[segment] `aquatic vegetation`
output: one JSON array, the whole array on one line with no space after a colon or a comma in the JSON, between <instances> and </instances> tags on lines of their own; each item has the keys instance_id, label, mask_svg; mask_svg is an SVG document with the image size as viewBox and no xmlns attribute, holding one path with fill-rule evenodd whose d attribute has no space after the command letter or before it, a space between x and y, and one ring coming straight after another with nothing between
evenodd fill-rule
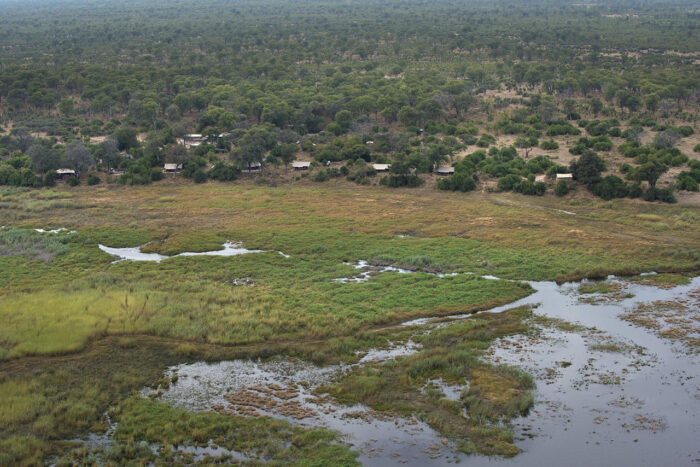
<instances>
[{"instance_id":1,"label":"aquatic vegetation","mask_svg":"<svg viewBox=\"0 0 700 467\"><path fill-rule=\"evenodd\" d=\"M496 314L487 314L458 323L446 325L421 337L419 341L423 346L417 353L380 363L363 365L340 377L337 382L318 388L317 393L329 393L339 401L346 404L363 403L377 410L419 417L443 435L459 441L460 449L466 452L511 456L517 453L507 428L490 424L490 422L505 421L527 412L532 405L534 384L532 377L514 368L487 364L478 357L490 344L492 340L505 335L527 332L528 326L522 322L532 314L527 307ZM439 390L423 391L424 384L437 378L458 385L469 384L459 401L449 401Z\"/></svg>"},{"instance_id":2,"label":"aquatic vegetation","mask_svg":"<svg viewBox=\"0 0 700 467\"><path fill-rule=\"evenodd\" d=\"M55 232L60 235L43 235L35 230L22 229L9 227L6 226L0 229L0 256L18 256L32 260L50 261L57 255L66 252L68 248L66 244L67 240L61 231Z\"/></svg>"}]
</instances>

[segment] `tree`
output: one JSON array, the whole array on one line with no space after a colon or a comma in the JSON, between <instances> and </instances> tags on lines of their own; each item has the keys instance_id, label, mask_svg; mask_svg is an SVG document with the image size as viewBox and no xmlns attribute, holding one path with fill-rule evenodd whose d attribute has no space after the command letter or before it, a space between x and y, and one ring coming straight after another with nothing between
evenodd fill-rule
<instances>
[{"instance_id":1,"label":"tree","mask_svg":"<svg viewBox=\"0 0 700 467\"><path fill-rule=\"evenodd\" d=\"M664 164L654 157L650 157L646 162L634 170L631 174L631 178L636 181L647 181L652 189L655 187L656 183L662 174L668 171L668 166Z\"/></svg>"},{"instance_id":2,"label":"tree","mask_svg":"<svg viewBox=\"0 0 700 467\"><path fill-rule=\"evenodd\" d=\"M408 106L404 106L398 111L397 115L397 119L405 126L415 125L419 117L419 113L413 108Z\"/></svg>"},{"instance_id":3,"label":"tree","mask_svg":"<svg viewBox=\"0 0 700 467\"><path fill-rule=\"evenodd\" d=\"M113 138L109 138L98 145L95 155L97 159L101 159L103 164L106 166L108 173L111 168L116 167L119 163L121 158L116 140Z\"/></svg>"},{"instance_id":4,"label":"tree","mask_svg":"<svg viewBox=\"0 0 700 467\"><path fill-rule=\"evenodd\" d=\"M285 173L287 173L288 165L290 163L296 159L296 154L298 150L298 146L292 142L287 144L277 145L271 150L271 155L279 159L284 163L285 167Z\"/></svg>"},{"instance_id":5,"label":"tree","mask_svg":"<svg viewBox=\"0 0 700 467\"><path fill-rule=\"evenodd\" d=\"M92 154L87 149L81 141L74 141L67 145L64 154L63 159L66 166L73 169L77 172L85 171L94 165L94 160Z\"/></svg>"},{"instance_id":6,"label":"tree","mask_svg":"<svg viewBox=\"0 0 700 467\"><path fill-rule=\"evenodd\" d=\"M353 122L353 117L352 113L348 110L342 110L336 114L335 118L335 122L342 128L344 132L349 129Z\"/></svg>"},{"instance_id":7,"label":"tree","mask_svg":"<svg viewBox=\"0 0 700 467\"><path fill-rule=\"evenodd\" d=\"M157 121L159 106L156 102L151 99L148 99L142 103L141 108L141 113L143 118L148 120L153 126L153 130L156 131L157 129Z\"/></svg>"},{"instance_id":8,"label":"tree","mask_svg":"<svg viewBox=\"0 0 700 467\"><path fill-rule=\"evenodd\" d=\"M127 151L132 148L138 147L139 143L137 137L137 132L133 127L123 126L115 131L114 136L117 142L118 149L121 151Z\"/></svg>"},{"instance_id":9,"label":"tree","mask_svg":"<svg viewBox=\"0 0 700 467\"><path fill-rule=\"evenodd\" d=\"M438 119L442 116L443 110L442 106L439 102L434 99L424 99L417 105L417 109L420 113L421 117L425 120Z\"/></svg>"},{"instance_id":10,"label":"tree","mask_svg":"<svg viewBox=\"0 0 700 467\"><path fill-rule=\"evenodd\" d=\"M447 148L444 145L440 144L438 145L434 145L428 148L427 153L427 157L430 162L432 168L436 171L440 163L448 160L447 154L448 154Z\"/></svg>"},{"instance_id":11,"label":"tree","mask_svg":"<svg viewBox=\"0 0 700 467\"><path fill-rule=\"evenodd\" d=\"M589 187L600 181L600 174L605 168L604 160L594 152L590 150L585 150L579 158L571 163L570 168L574 179L589 186Z\"/></svg>"},{"instance_id":12,"label":"tree","mask_svg":"<svg viewBox=\"0 0 700 467\"><path fill-rule=\"evenodd\" d=\"M573 98L567 98L563 100L562 104L562 108L564 112L566 115L567 119L571 120L576 111L576 102Z\"/></svg>"},{"instance_id":13,"label":"tree","mask_svg":"<svg viewBox=\"0 0 700 467\"><path fill-rule=\"evenodd\" d=\"M537 146L538 142L537 137L524 138L526 137L518 137L515 142L516 147L524 149L524 153L526 160L529 156L530 148Z\"/></svg>"},{"instance_id":14,"label":"tree","mask_svg":"<svg viewBox=\"0 0 700 467\"><path fill-rule=\"evenodd\" d=\"M58 104L58 109L60 113L64 116L69 116L73 113L74 109L74 101L70 98L63 98Z\"/></svg>"},{"instance_id":15,"label":"tree","mask_svg":"<svg viewBox=\"0 0 700 467\"><path fill-rule=\"evenodd\" d=\"M468 112L469 109L476 104L476 98L472 95L468 93L462 93L454 97L453 106L458 116L460 116L464 113Z\"/></svg>"},{"instance_id":16,"label":"tree","mask_svg":"<svg viewBox=\"0 0 700 467\"><path fill-rule=\"evenodd\" d=\"M45 145L41 144L32 144L27 151L27 155L29 156L33 170L42 174L43 174L51 170L57 169L59 161L54 151Z\"/></svg>"},{"instance_id":17,"label":"tree","mask_svg":"<svg viewBox=\"0 0 700 467\"><path fill-rule=\"evenodd\" d=\"M598 115L604 106L602 101L598 98L594 97L589 100L589 102L590 108L594 115Z\"/></svg>"},{"instance_id":18,"label":"tree","mask_svg":"<svg viewBox=\"0 0 700 467\"><path fill-rule=\"evenodd\" d=\"M276 143L276 138L274 133L270 128L263 126L258 126L250 129L240 140L238 145L237 154L243 165L243 167L247 168L256 163L262 164L264 153L273 148Z\"/></svg>"}]
</instances>

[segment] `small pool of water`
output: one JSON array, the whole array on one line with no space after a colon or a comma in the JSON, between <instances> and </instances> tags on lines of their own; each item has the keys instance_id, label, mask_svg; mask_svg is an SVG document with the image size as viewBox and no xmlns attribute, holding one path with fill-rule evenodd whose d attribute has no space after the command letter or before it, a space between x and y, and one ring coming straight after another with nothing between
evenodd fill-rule
<instances>
[{"instance_id":1,"label":"small pool of water","mask_svg":"<svg viewBox=\"0 0 700 467\"><path fill-rule=\"evenodd\" d=\"M171 258L183 256L234 256L252 253L261 253L265 250L250 250L243 247L241 243L227 242L223 244L224 249L201 252L185 252L171 256L162 255L157 253L145 253L141 251L142 246L137 247L117 248L108 247L101 244L98 245L99 249L111 255L120 258L113 263L124 261L148 261L159 262Z\"/></svg>"}]
</instances>

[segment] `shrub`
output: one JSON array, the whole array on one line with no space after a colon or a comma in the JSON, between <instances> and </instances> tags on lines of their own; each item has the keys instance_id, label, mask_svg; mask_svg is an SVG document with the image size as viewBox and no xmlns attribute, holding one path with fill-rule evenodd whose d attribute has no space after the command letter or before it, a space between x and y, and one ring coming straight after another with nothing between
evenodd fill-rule
<instances>
[{"instance_id":1,"label":"shrub","mask_svg":"<svg viewBox=\"0 0 700 467\"><path fill-rule=\"evenodd\" d=\"M481 137L476 143L477 146L485 148L491 146L489 145L495 144L496 140L495 137L489 134L484 133Z\"/></svg>"},{"instance_id":2,"label":"shrub","mask_svg":"<svg viewBox=\"0 0 700 467\"><path fill-rule=\"evenodd\" d=\"M643 195L643 190L640 184L636 183L631 185L630 185L628 189L628 197L631 198L638 198Z\"/></svg>"},{"instance_id":3,"label":"shrub","mask_svg":"<svg viewBox=\"0 0 700 467\"><path fill-rule=\"evenodd\" d=\"M411 174L413 175L392 175L383 177L380 181L380 184L386 186L394 188L397 187L406 187L413 188L421 186L425 182L419 176Z\"/></svg>"},{"instance_id":4,"label":"shrub","mask_svg":"<svg viewBox=\"0 0 700 467\"><path fill-rule=\"evenodd\" d=\"M691 135L694 134L694 130L689 126L681 126L677 128L677 130L681 137L686 137Z\"/></svg>"},{"instance_id":5,"label":"shrub","mask_svg":"<svg viewBox=\"0 0 700 467\"><path fill-rule=\"evenodd\" d=\"M694 152L700 152L700 143L699 143L695 145L693 149Z\"/></svg>"},{"instance_id":6,"label":"shrub","mask_svg":"<svg viewBox=\"0 0 700 467\"><path fill-rule=\"evenodd\" d=\"M93 174L88 175L87 184L91 186L99 184L101 181L101 180L98 175Z\"/></svg>"},{"instance_id":7,"label":"shrub","mask_svg":"<svg viewBox=\"0 0 700 467\"><path fill-rule=\"evenodd\" d=\"M328 180L329 178L328 172L324 169L320 169L314 176L312 180L316 182L324 182Z\"/></svg>"},{"instance_id":8,"label":"shrub","mask_svg":"<svg viewBox=\"0 0 700 467\"><path fill-rule=\"evenodd\" d=\"M605 168L604 161L594 152L586 149L579 159L576 160L571 163L570 168L573 175L573 178L581 183L591 186L600 180L600 174Z\"/></svg>"},{"instance_id":9,"label":"shrub","mask_svg":"<svg viewBox=\"0 0 700 467\"><path fill-rule=\"evenodd\" d=\"M680 190L693 191L699 191L700 188L697 180L693 176L691 172L684 171L680 173L677 177L677 183L676 187Z\"/></svg>"},{"instance_id":10,"label":"shrub","mask_svg":"<svg viewBox=\"0 0 700 467\"><path fill-rule=\"evenodd\" d=\"M47 187L56 185L55 184L55 180L57 175L56 171L51 170L53 171L48 171L44 176L43 182L44 186L48 186Z\"/></svg>"},{"instance_id":11,"label":"shrub","mask_svg":"<svg viewBox=\"0 0 700 467\"><path fill-rule=\"evenodd\" d=\"M550 141L543 141L541 144L541 148L545 150L555 150L559 149L559 145L556 141L552 140L548 140Z\"/></svg>"},{"instance_id":12,"label":"shrub","mask_svg":"<svg viewBox=\"0 0 700 467\"><path fill-rule=\"evenodd\" d=\"M150 180L153 181L157 181L162 179L163 177L163 173L161 169L156 167L153 167L150 171Z\"/></svg>"},{"instance_id":13,"label":"shrub","mask_svg":"<svg viewBox=\"0 0 700 467\"><path fill-rule=\"evenodd\" d=\"M628 196L628 188L624 181L615 175L609 175L593 186L592 191L595 195L600 197L605 200L609 200L615 198L620 198Z\"/></svg>"},{"instance_id":14,"label":"shrub","mask_svg":"<svg viewBox=\"0 0 700 467\"><path fill-rule=\"evenodd\" d=\"M220 181L232 181L237 179L240 171L237 167L223 163L219 162L209 171L207 175L209 179L214 179Z\"/></svg>"},{"instance_id":15,"label":"shrub","mask_svg":"<svg viewBox=\"0 0 700 467\"><path fill-rule=\"evenodd\" d=\"M207 181L207 174L200 168L194 172L193 177L194 182L199 184L204 183Z\"/></svg>"},{"instance_id":16,"label":"shrub","mask_svg":"<svg viewBox=\"0 0 700 467\"><path fill-rule=\"evenodd\" d=\"M459 191L464 192L471 191L476 188L476 184L472 177L462 174L455 174L455 175L438 180L438 189L443 190Z\"/></svg>"},{"instance_id":17,"label":"shrub","mask_svg":"<svg viewBox=\"0 0 700 467\"><path fill-rule=\"evenodd\" d=\"M559 180L561 181L558 181L554 189L554 193L558 196L564 196L570 192L570 188L569 183L563 180Z\"/></svg>"},{"instance_id":18,"label":"shrub","mask_svg":"<svg viewBox=\"0 0 700 467\"><path fill-rule=\"evenodd\" d=\"M656 200L668 203L676 203L677 201L675 197L671 188L657 189L659 188L651 187L644 193L643 199L646 201L656 201Z\"/></svg>"},{"instance_id":19,"label":"shrub","mask_svg":"<svg viewBox=\"0 0 700 467\"><path fill-rule=\"evenodd\" d=\"M569 123L567 121L566 123L562 123L550 125L547 130L546 134L551 137L561 135L578 135L582 132Z\"/></svg>"},{"instance_id":20,"label":"shrub","mask_svg":"<svg viewBox=\"0 0 700 467\"><path fill-rule=\"evenodd\" d=\"M542 182L534 182L534 183L530 180L522 180L521 182L513 187L513 191L526 195L531 195L542 196L546 191L546 185Z\"/></svg>"},{"instance_id":21,"label":"shrub","mask_svg":"<svg viewBox=\"0 0 700 467\"><path fill-rule=\"evenodd\" d=\"M80 181L78 177L77 176L73 176L68 179L68 185L72 187L78 186L80 183Z\"/></svg>"},{"instance_id":22,"label":"shrub","mask_svg":"<svg viewBox=\"0 0 700 467\"><path fill-rule=\"evenodd\" d=\"M520 176L513 174L508 174L498 180L497 186L499 190L504 191L509 191L513 190L516 185L520 184L521 180Z\"/></svg>"}]
</instances>

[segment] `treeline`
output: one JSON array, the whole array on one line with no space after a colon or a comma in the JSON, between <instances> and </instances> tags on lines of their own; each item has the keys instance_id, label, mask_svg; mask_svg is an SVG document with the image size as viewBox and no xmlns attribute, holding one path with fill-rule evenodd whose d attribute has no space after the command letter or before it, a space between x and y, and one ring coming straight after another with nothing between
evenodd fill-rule
<instances>
[{"instance_id":1,"label":"treeline","mask_svg":"<svg viewBox=\"0 0 700 467\"><path fill-rule=\"evenodd\" d=\"M121 183L150 183L162 176L163 163L182 164L184 174L196 181L236 179L240 170L290 163L300 151L322 164L342 161L344 169L319 171L318 180L341 176L364 183L374 174L363 163L392 163L392 174L382 179L387 186L418 186L422 175L452 162L456 154L475 144L481 149L456 166L456 176L441 181L441 188L465 191L479 183L479 177L497 178L501 188L528 194L542 194L542 185L530 179L553 169L540 158L528 158L531 150L557 151L563 137L578 137L570 152L578 156L615 151L615 138L626 138L619 152L633 154L621 174L631 183L655 184L638 174L653 159L667 168L683 166L689 159L673 146L691 135L697 118L700 77L693 53L700 49L696 9L691 2L607 2L585 5L546 1L432 2L363 0L358 2L247 0L233 4L221 0L158 2L131 1L96 3L81 1L5 3L0 23L0 119L8 130L0 143L4 183L31 185L49 182L56 168L118 172ZM187 133L201 133L207 141L187 151L182 140ZM692 190L692 167L676 184L679 188ZM610 193L605 187L600 180L581 182L597 193ZM641 144L641 134L653 132L653 144ZM515 141L504 146L499 137L514 134Z\"/></svg>"}]
</instances>

